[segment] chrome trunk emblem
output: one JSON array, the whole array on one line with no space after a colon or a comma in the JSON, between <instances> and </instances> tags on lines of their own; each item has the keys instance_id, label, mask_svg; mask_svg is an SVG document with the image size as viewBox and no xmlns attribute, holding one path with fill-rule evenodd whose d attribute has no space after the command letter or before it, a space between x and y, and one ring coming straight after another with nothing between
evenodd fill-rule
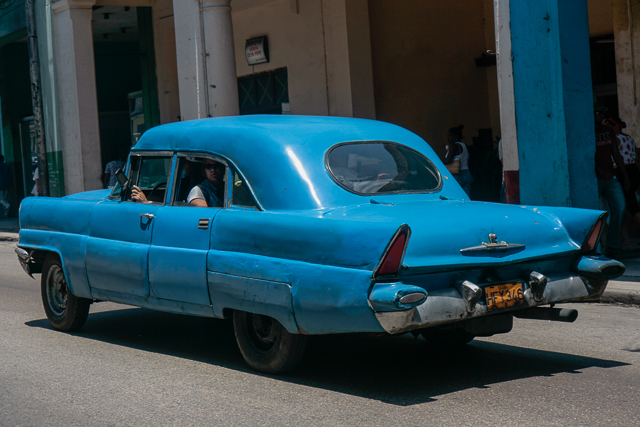
<instances>
[{"instance_id":1,"label":"chrome trunk emblem","mask_svg":"<svg viewBox=\"0 0 640 427\"><path fill-rule=\"evenodd\" d=\"M489 242L482 242L481 246L477 246L461 249L460 252L463 253L467 252L488 251L507 251L517 249L522 249L526 248L524 244L508 244L507 242L503 241L498 242L496 234L490 232L489 236Z\"/></svg>"}]
</instances>

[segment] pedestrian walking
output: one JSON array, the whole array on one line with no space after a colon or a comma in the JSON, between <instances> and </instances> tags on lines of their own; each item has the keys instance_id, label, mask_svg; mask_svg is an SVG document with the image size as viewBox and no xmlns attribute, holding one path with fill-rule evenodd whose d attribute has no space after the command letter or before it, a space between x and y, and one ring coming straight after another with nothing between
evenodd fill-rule
<instances>
[{"instance_id":1,"label":"pedestrian walking","mask_svg":"<svg viewBox=\"0 0 640 427\"><path fill-rule=\"evenodd\" d=\"M618 144L618 149L624 162L624 167L626 170L630 185L624 192L626 203L626 209L633 218L637 225L640 226L640 206L636 197L636 191L640 185L640 157L637 156L635 143L631 136L622 132L627 124L618 117L609 117L604 123L613 128L616 133ZM619 180L621 179L620 170L616 169L616 174Z\"/></svg>"},{"instance_id":2,"label":"pedestrian walking","mask_svg":"<svg viewBox=\"0 0 640 427\"><path fill-rule=\"evenodd\" d=\"M40 196L41 192L41 187L38 167L36 167L33 176L34 186L31 192L32 196Z\"/></svg>"},{"instance_id":3,"label":"pedestrian walking","mask_svg":"<svg viewBox=\"0 0 640 427\"><path fill-rule=\"evenodd\" d=\"M604 251L607 256L614 258L621 255L621 230L626 204L623 190L630 187L627 172L624 166L624 161L619 153L615 130L609 126L604 125L606 107L596 103L594 107L596 145L595 164L599 195L609 203L610 217L609 226L606 237L606 247ZM614 163L616 164L622 180L622 186L615 174Z\"/></svg>"}]
</instances>

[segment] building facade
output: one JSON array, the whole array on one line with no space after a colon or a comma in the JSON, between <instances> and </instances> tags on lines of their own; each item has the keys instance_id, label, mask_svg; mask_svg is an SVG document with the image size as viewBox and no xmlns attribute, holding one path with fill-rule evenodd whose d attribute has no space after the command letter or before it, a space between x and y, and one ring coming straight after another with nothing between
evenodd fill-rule
<instances>
[{"instance_id":1,"label":"building facade","mask_svg":"<svg viewBox=\"0 0 640 427\"><path fill-rule=\"evenodd\" d=\"M501 165L497 155L497 139L503 137L505 171L511 202L573 206L597 207L591 105L594 98L620 113L634 139L640 140L635 75L639 12L634 0L543 0L531 3L512 0L402 0L398 1L374 0L45 0L35 4L42 81L45 128L52 196L100 188L104 164L121 156L150 126L182 120L238 114L277 114L330 115L376 119L396 123L421 136L444 157L448 128L463 124L475 181L472 198L496 201L501 183ZM269 53L254 64L248 54L255 44ZM10 44L26 45L15 29ZM14 136L16 127L30 112L20 118L10 117ZM16 146L5 137L2 150ZM1 90L3 118L8 106Z\"/></svg>"}]
</instances>

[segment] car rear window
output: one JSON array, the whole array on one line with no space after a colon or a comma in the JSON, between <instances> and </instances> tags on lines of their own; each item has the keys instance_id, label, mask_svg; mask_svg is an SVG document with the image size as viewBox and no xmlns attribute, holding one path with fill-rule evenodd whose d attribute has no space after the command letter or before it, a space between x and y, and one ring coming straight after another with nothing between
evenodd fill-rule
<instances>
[{"instance_id":1,"label":"car rear window","mask_svg":"<svg viewBox=\"0 0 640 427\"><path fill-rule=\"evenodd\" d=\"M394 193L407 193L428 192L438 190L441 185L441 178L437 169L430 160L420 153L408 147L392 142L342 143L331 148L327 156L327 168L335 180L343 187L352 192L363 195Z\"/></svg>"}]
</instances>

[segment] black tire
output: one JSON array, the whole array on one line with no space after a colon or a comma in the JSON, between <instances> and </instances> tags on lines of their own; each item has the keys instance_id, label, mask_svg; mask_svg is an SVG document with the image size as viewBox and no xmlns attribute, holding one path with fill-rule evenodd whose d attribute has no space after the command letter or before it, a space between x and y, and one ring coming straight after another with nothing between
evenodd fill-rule
<instances>
[{"instance_id":1,"label":"black tire","mask_svg":"<svg viewBox=\"0 0 640 427\"><path fill-rule=\"evenodd\" d=\"M302 358L306 346L307 336L289 333L277 320L270 317L239 311L234 311L233 320L235 334L238 345L243 357L249 366L258 371L269 374L282 374L296 367Z\"/></svg>"},{"instance_id":2,"label":"black tire","mask_svg":"<svg viewBox=\"0 0 640 427\"><path fill-rule=\"evenodd\" d=\"M77 297L70 292L67 283L61 263L57 254L52 253L47 256L44 263L41 280L41 293L44 307L47 317L54 329L62 331L75 331L81 328L85 323L87 319L91 302L90 299Z\"/></svg>"},{"instance_id":3,"label":"black tire","mask_svg":"<svg viewBox=\"0 0 640 427\"><path fill-rule=\"evenodd\" d=\"M464 345L472 341L476 336L462 329L456 328L450 328L432 327L421 331L422 336L431 344L441 346L451 347Z\"/></svg>"}]
</instances>

